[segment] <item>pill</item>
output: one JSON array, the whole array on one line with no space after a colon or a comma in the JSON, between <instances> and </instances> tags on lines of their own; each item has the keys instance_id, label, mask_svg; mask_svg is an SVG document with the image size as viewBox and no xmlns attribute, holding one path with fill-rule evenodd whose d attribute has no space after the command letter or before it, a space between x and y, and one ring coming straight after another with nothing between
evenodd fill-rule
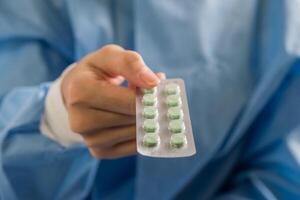
<instances>
[{"instance_id":1,"label":"pill","mask_svg":"<svg viewBox=\"0 0 300 200\"><path fill-rule=\"evenodd\" d=\"M149 133L153 133L156 132L158 128L158 124L155 120L151 119L146 119L143 124L143 128L145 132Z\"/></svg>"},{"instance_id":2,"label":"pill","mask_svg":"<svg viewBox=\"0 0 300 200\"><path fill-rule=\"evenodd\" d=\"M168 96L169 95L179 94L180 90L179 85L175 83L169 83L171 84L167 84L165 87L165 92Z\"/></svg>"},{"instance_id":3,"label":"pill","mask_svg":"<svg viewBox=\"0 0 300 200\"><path fill-rule=\"evenodd\" d=\"M181 119L177 120L171 120L169 123L169 124L168 128L170 132L174 134L179 133L183 133L185 129L185 126L183 120L179 120Z\"/></svg>"},{"instance_id":4,"label":"pill","mask_svg":"<svg viewBox=\"0 0 300 200\"><path fill-rule=\"evenodd\" d=\"M147 133L143 138L143 145L147 147L154 147L158 145L159 141L159 136L155 133Z\"/></svg>"},{"instance_id":5,"label":"pill","mask_svg":"<svg viewBox=\"0 0 300 200\"><path fill-rule=\"evenodd\" d=\"M152 119L156 118L157 114L158 114L158 110L154 107L147 107L143 108L143 117L146 119Z\"/></svg>"},{"instance_id":6,"label":"pill","mask_svg":"<svg viewBox=\"0 0 300 200\"><path fill-rule=\"evenodd\" d=\"M175 134L171 136L170 140L170 144L172 148L180 148L184 146L187 142L186 140L186 136L184 134L178 133L180 134Z\"/></svg>"},{"instance_id":7,"label":"pill","mask_svg":"<svg viewBox=\"0 0 300 200\"><path fill-rule=\"evenodd\" d=\"M157 88L155 87L151 88L146 88L142 89L144 95L145 94L155 94L157 90Z\"/></svg>"},{"instance_id":8,"label":"pill","mask_svg":"<svg viewBox=\"0 0 300 200\"><path fill-rule=\"evenodd\" d=\"M166 101L166 102L168 106L169 107L173 107L180 106L181 104L181 99L179 95L169 95L171 96L167 96Z\"/></svg>"},{"instance_id":9,"label":"pill","mask_svg":"<svg viewBox=\"0 0 300 200\"><path fill-rule=\"evenodd\" d=\"M184 80L180 79L164 79L166 80L161 80L159 84L152 88L136 88L136 144L137 150L140 154L145 156L165 158L185 157L190 156L196 153L195 143L194 140L189 113L188 104L185 87Z\"/></svg>"},{"instance_id":10,"label":"pill","mask_svg":"<svg viewBox=\"0 0 300 200\"><path fill-rule=\"evenodd\" d=\"M157 99L155 95L151 94L145 94L142 99L142 102L144 106L155 106L157 101Z\"/></svg>"},{"instance_id":11,"label":"pill","mask_svg":"<svg viewBox=\"0 0 300 200\"><path fill-rule=\"evenodd\" d=\"M173 120L176 119L181 119L183 116L183 112L181 108L179 107L172 107L168 109L168 115L169 119Z\"/></svg>"}]
</instances>

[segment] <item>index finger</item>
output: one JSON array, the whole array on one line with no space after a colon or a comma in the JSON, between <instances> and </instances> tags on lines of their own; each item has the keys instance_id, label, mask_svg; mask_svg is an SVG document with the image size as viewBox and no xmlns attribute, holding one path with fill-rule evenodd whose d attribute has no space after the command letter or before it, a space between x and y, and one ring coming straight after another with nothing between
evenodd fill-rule
<instances>
[{"instance_id":1,"label":"index finger","mask_svg":"<svg viewBox=\"0 0 300 200\"><path fill-rule=\"evenodd\" d=\"M92 84L87 85L81 84L80 90L86 92L82 92L81 95L85 95L80 99L85 99L83 103L94 109L99 109L112 112L119 113L127 115L135 115L135 91L129 88L115 85L106 82L102 80L97 80Z\"/></svg>"},{"instance_id":2,"label":"index finger","mask_svg":"<svg viewBox=\"0 0 300 200\"><path fill-rule=\"evenodd\" d=\"M98 68L107 74L113 77L120 75L124 76L126 80L138 87L148 88L156 86L160 81L160 80L150 69L144 62L142 56L137 53L133 51L125 50L121 47L116 45L108 45L97 51L88 56L86 60L90 64Z\"/></svg>"}]
</instances>

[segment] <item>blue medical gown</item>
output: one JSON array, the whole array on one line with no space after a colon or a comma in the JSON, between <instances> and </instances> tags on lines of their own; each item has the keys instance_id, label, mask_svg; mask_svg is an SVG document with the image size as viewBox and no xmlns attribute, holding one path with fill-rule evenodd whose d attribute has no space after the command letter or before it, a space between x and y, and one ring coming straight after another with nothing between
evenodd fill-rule
<instances>
[{"instance_id":1,"label":"blue medical gown","mask_svg":"<svg viewBox=\"0 0 300 200\"><path fill-rule=\"evenodd\" d=\"M295 0L285 1L237 1L233 0L217 1L206 0L168 1L108 1L103 0L79 1L41 1L35 0L21 1L10 1L0 0L0 198L4 200L25 199L217 199L300 199L300 38L299 3ZM43 112L45 95L51 83L70 64L77 61L87 54L109 43L115 43L139 52L154 71L165 71L169 77L182 77L186 83L197 153L194 157L170 159L161 159L137 156L113 160L96 160L91 157L84 145L76 145L66 148L42 135L39 129L40 118Z\"/></svg>"}]
</instances>

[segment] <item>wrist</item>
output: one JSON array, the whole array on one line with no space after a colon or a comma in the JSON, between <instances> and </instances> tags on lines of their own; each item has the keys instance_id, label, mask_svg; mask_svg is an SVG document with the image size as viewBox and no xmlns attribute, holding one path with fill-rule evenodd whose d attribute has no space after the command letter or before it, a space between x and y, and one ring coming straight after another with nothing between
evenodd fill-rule
<instances>
[{"instance_id":1,"label":"wrist","mask_svg":"<svg viewBox=\"0 0 300 200\"><path fill-rule=\"evenodd\" d=\"M59 78L55 81L53 83L49 89L45 102L45 109L41 120L40 129L42 134L64 146L69 146L76 143L83 143L83 138L79 134L72 132L69 123L68 115L63 99L62 91L61 87L62 85L62 81L64 77L75 65L75 63L67 68Z\"/></svg>"}]
</instances>

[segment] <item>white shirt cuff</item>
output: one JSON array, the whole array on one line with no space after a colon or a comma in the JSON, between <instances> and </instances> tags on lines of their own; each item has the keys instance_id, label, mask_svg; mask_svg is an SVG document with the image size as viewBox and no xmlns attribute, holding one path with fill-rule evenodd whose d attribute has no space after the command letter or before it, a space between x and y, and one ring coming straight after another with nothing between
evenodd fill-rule
<instances>
[{"instance_id":1,"label":"white shirt cuff","mask_svg":"<svg viewBox=\"0 0 300 200\"><path fill-rule=\"evenodd\" d=\"M83 143L83 139L81 135L73 132L70 128L67 111L63 102L61 91L61 81L64 76L71 68L75 66L75 64L71 64L63 73L52 85L49 89L45 102L45 109L41 119L40 128L41 133L45 136L55 141L63 146L67 147L77 143Z\"/></svg>"}]
</instances>

